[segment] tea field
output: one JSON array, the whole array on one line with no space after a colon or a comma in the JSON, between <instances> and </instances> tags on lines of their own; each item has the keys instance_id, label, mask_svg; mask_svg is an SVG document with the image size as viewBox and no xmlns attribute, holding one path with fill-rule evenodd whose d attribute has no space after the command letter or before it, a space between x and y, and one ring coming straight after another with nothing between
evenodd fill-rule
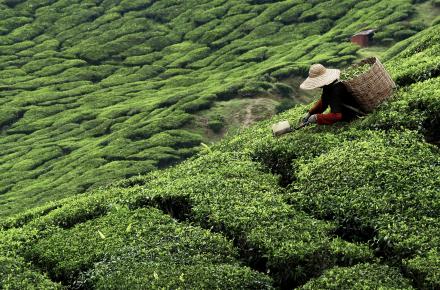
<instances>
[{"instance_id":1,"label":"tea field","mask_svg":"<svg viewBox=\"0 0 440 290\"><path fill-rule=\"evenodd\" d=\"M0 289L440 289L440 23L418 23L420 7L439 4L436 0L415 5L410 1L143 1L106 1L4 0L0 2L1 139L0 250ZM358 48L345 41L352 31L373 26L382 27L375 44L383 47L383 62L398 85L393 97L372 113L352 122L326 126L310 126L274 139L270 125L281 120L297 121L311 105L299 104L270 118L267 110L290 98L296 103L305 102L291 86L306 72L309 64L315 62L342 68L359 58ZM223 136L234 118L249 126ZM224 137L214 144L200 145L202 141L216 140ZM264 58L249 58L264 51Z\"/></svg>"},{"instance_id":2,"label":"tea field","mask_svg":"<svg viewBox=\"0 0 440 290\"><path fill-rule=\"evenodd\" d=\"M330 1L187 0L135 0L0 0L0 216L7 216L44 203L104 186L117 180L142 174L177 163L197 153L201 142L210 143L243 123L247 125L306 101L298 94L296 84L284 81L291 76L303 76L312 62L343 68L359 58L358 48L347 41L352 34L366 28L376 28L375 45L384 47L415 34L430 25L420 20L420 8L409 0ZM438 4L434 1L424 2L423 10ZM235 113L236 104L242 104ZM268 99L256 102L255 98Z\"/></svg>"},{"instance_id":3,"label":"tea field","mask_svg":"<svg viewBox=\"0 0 440 290\"><path fill-rule=\"evenodd\" d=\"M0 221L0 287L9 289L294 289L440 289L440 148L434 144L439 142L440 78L438 66L440 25L436 24L387 51L385 64L399 85L392 99L383 105L374 113L348 124L344 123L332 126L310 126L275 139L269 130L272 123L281 120L297 120L308 106L301 105L227 137L214 145L202 147L197 155L175 166L122 180L110 186L95 189L88 193L50 202Z\"/></svg>"}]
</instances>

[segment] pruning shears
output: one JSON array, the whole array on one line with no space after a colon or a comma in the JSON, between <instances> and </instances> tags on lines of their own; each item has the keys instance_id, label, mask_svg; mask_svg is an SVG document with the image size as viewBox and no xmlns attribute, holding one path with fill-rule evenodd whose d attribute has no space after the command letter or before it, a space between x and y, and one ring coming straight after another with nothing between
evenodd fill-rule
<instances>
[{"instance_id":1,"label":"pruning shears","mask_svg":"<svg viewBox=\"0 0 440 290\"><path fill-rule=\"evenodd\" d=\"M295 131L300 129L303 128L309 124L306 123L302 123L302 124L292 129L292 131Z\"/></svg>"},{"instance_id":2,"label":"pruning shears","mask_svg":"<svg viewBox=\"0 0 440 290\"><path fill-rule=\"evenodd\" d=\"M300 125L296 127L291 127L288 121L283 121L273 125L272 128L273 136L279 136L284 134L287 133L298 130L306 126L307 124L308 123L303 123Z\"/></svg>"}]
</instances>

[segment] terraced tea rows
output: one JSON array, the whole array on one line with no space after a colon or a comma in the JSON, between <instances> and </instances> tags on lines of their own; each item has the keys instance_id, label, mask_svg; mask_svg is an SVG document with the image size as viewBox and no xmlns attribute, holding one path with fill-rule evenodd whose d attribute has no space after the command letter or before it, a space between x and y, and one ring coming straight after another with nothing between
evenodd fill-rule
<instances>
[{"instance_id":1,"label":"terraced tea rows","mask_svg":"<svg viewBox=\"0 0 440 290\"><path fill-rule=\"evenodd\" d=\"M93 0L81 1L5 0L0 3L0 132L0 215L5 216L31 207L107 184L117 179L145 173L174 163L193 155L205 137L197 132L197 115L219 101L239 97L248 97L269 90L276 94L290 95L291 88L277 82L287 76L304 73L309 63L316 62L343 67L356 59L356 47L346 41L351 34L361 29L374 27L380 30L376 39L384 44L404 28L412 29L408 36L424 27L405 20L415 12L410 0L373 1L253 1L233 0L198 1L142 0L137 1ZM221 133L222 119L208 114L208 123ZM293 105L291 101L283 103L282 109Z\"/></svg>"},{"instance_id":2,"label":"terraced tea rows","mask_svg":"<svg viewBox=\"0 0 440 290\"><path fill-rule=\"evenodd\" d=\"M437 76L399 88L390 102L381 106L376 112L349 124L306 128L278 138L271 136L270 124L283 119L297 120L307 107L300 106L258 124L213 146L204 147L200 154L174 167L123 180L110 187L46 204L2 221L0 235L0 285L5 288L24 288L30 285L43 289L66 287L106 289L131 288L195 288L318 289L364 288L381 289L436 289L440 287L439 270L440 232L440 151L439 147L426 142L433 116L430 112L438 112L440 80ZM413 59L404 57L413 48L409 46L393 57L405 66ZM435 37L439 25L412 38ZM421 54L437 45L434 41L421 48Z\"/></svg>"}]
</instances>

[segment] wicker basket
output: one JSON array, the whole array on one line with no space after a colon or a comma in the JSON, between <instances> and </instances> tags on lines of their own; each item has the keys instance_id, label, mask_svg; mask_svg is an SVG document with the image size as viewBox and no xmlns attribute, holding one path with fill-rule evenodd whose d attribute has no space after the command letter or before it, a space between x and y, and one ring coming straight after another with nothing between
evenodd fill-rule
<instances>
[{"instance_id":1,"label":"wicker basket","mask_svg":"<svg viewBox=\"0 0 440 290\"><path fill-rule=\"evenodd\" d=\"M359 64L355 64L354 66L368 64L372 65L369 71L350 80L346 81L342 81L353 95L356 99L364 112L368 113L371 112L384 101L390 98L396 85L377 57L373 57L362 60Z\"/></svg>"}]
</instances>

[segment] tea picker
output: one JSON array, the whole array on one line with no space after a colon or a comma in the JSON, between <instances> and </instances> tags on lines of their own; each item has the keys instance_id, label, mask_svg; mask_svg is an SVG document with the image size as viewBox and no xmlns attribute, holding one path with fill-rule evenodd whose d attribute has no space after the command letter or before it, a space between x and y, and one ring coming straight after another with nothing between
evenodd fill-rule
<instances>
[{"instance_id":1,"label":"tea picker","mask_svg":"<svg viewBox=\"0 0 440 290\"><path fill-rule=\"evenodd\" d=\"M307 90L322 88L322 96L303 117L299 127L292 129L288 121L280 122L272 126L272 131L274 136L278 136L301 128L309 124L315 123L319 125L330 125L341 121L348 122L373 111L383 102L390 98L396 85L388 73L380 62L375 56L364 60L350 67L343 73L341 79L341 71L337 69L328 69L320 64L315 64L310 67L308 78L300 85L300 89ZM329 107L330 113L324 113Z\"/></svg>"}]
</instances>

